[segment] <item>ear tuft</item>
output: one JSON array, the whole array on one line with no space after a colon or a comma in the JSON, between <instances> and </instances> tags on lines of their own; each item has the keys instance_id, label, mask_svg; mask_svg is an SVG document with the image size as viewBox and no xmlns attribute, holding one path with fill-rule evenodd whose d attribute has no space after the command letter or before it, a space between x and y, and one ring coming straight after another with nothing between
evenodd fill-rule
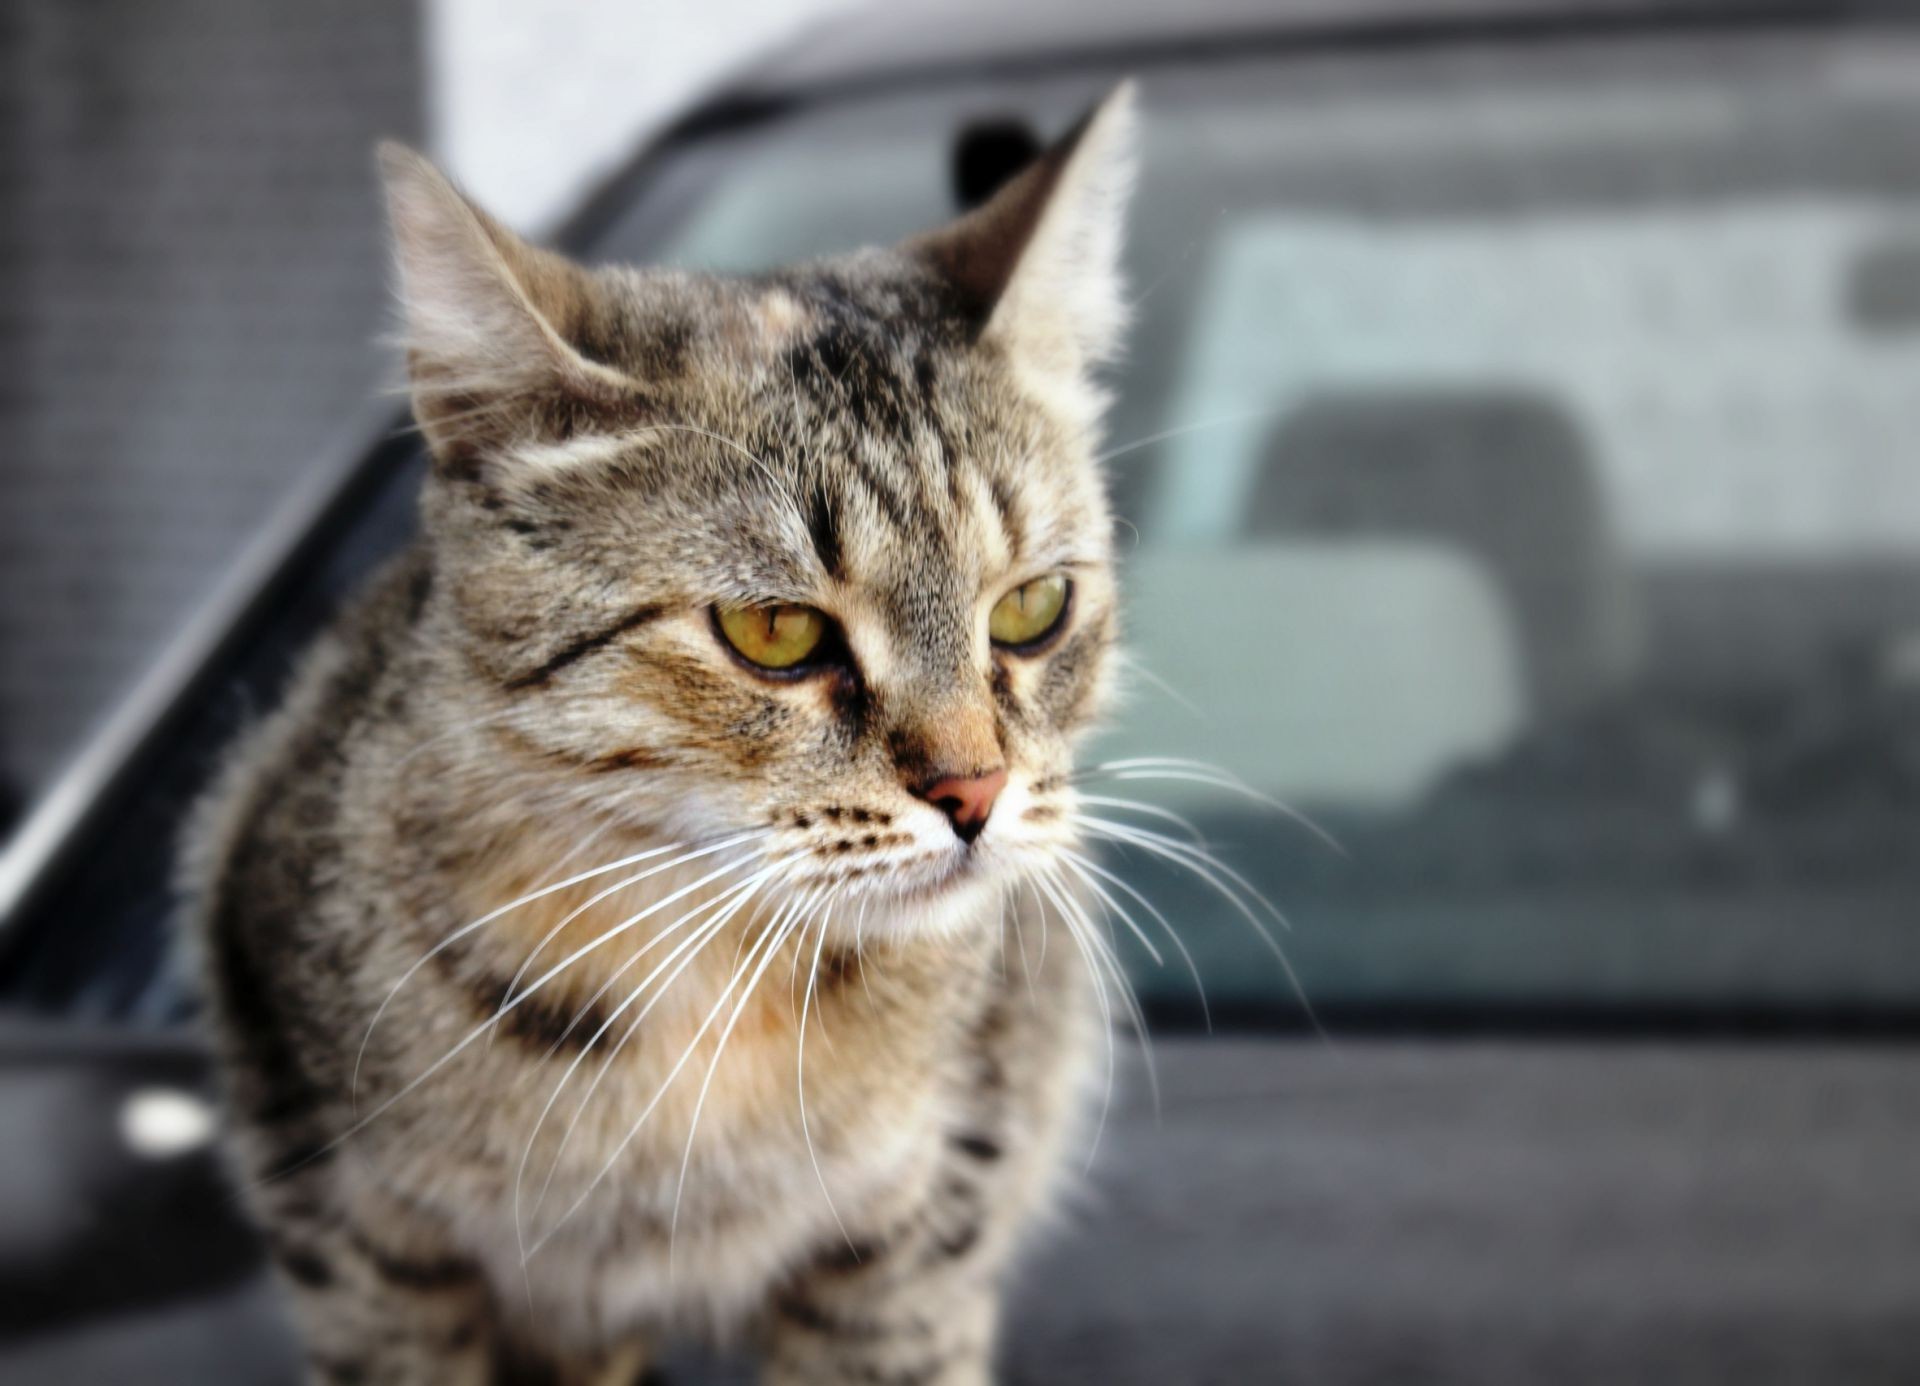
<instances>
[{"instance_id":1,"label":"ear tuft","mask_svg":"<svg viewBox=\"0 0 1920 1386\"><path fill-rule=\"evenodd\" d=\"M395 142L381 143L378 158L387 193L415 414L437 452L458 442L481 443L483 430L499 431L516 405L524 410L540 396L558 393L584 403L613 403L632 387L626 377L582 354L569 340L586 317L592 292L585 272L563 258L530 246L472 203L425 157Z\"/></svg>"},{"instance_id":2,"label":"ear tuft","mask_svg":"<svg viewBox=\"0 0 1920 1386\"><path fill-rule=\"evenodd\" d=\"M1062 138L979 209L938 230L909 241L904 249L933 265L984 312L987 335L1002 341L1023 365L1046 374L1078 378L1117 353L1127 315L1120 261L1126 208L1134 177L1135 87L1130 80L1115 88Z\"/></svg>"}]
</instances>

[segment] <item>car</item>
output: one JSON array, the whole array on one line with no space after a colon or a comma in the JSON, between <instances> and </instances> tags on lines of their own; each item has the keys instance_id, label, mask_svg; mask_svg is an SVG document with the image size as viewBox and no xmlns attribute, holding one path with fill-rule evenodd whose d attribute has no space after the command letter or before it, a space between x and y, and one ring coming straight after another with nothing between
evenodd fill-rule
<instances>
[{"instance_id":1,"label":"car","mask_svg":"<svg viewBox=\"0 0 1920 1386\"><path fill-rule=\"evenodd\" d=\"M1107 829L1108 909L1149 1043L1131 1047L1084 1194L1024 1266L1002 1354L1014 1382L1905 1382L1920 1374L1916 1039L1920 1022L1920 472L1920 27L1898 6L1456 0L1023 6L997 1L883 9L847 17L742 76L670 127L583 205L559 240L582 257L740 270L906 235L980 199L1119 76L1140 80L1145 140L1129 258L1136 324L1115 387L1107 462L1120 516L1132 693L1090 760ZM353 447L319 470L0 858L0 994L14 1009L0 1071L0 1319L6 1380L292 1381L295 1369L257 1250L204 1144L205 1066L170 928L177 825L249 708L270 705L293 655L411 526L421 445L384 406ZM731 1381L727 1362L700 1355L668 1365L674 1381Z\"/></svg>"}]
</instances>

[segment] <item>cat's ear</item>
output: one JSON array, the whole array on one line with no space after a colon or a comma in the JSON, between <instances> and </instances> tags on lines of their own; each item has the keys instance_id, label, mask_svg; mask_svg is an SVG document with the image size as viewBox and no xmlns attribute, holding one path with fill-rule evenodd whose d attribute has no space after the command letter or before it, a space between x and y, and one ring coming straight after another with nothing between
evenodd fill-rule
<instances>
[{"instance_id":1,"label":"cat's ear","mask_svg":"<svg viewBox=\"0 0 1920 1386\"><path fill-rule=\"evenodd\" d=\"M1084 378L1088 368L1116 354L1127 314L1120 263L1125 213L1134 175L1134 89L1130 80L1116 88L1054 145L979 208L947 226L909 241L904 249L927 260L984 312L985 335L999 339L1023 366L1059 377Z\"/></svg>"},{"instance_id":2,"label":"cat's ear","mask_svg":"<svg viewBox=\"0 0 1920 1386\"><path fill-rule=\"evenodd\" d=\"M582 353L573 343L593 304L587 272L562 257L531 246L471 202L424 156L389 141L378 150L388 200L404 327L404 343L416 417L438 458L471 453L509 434L527 432L529 419L555 416L550 407L612 406L632 395L633 381Z\"/></svg>"}]
</instances>

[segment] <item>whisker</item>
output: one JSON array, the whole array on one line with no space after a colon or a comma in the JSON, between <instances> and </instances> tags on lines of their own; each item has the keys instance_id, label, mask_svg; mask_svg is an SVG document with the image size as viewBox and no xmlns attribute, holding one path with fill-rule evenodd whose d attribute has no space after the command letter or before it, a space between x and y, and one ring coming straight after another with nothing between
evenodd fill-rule
<instances>
[{"instance_id":1,"label":"whisker","mask_svg":"<svg viewBox=\"0 0 1920 1386\"><path fill-rule=\"evenodd\" d=\"M1187 945L1165 916L1149 899L1118 875L1108 871L1088 858L1069 850L1062 850L1062 858L1100 898L1104 905L1116 912L1139 937L1141 930L1124 908L1093 878L1097 876L1123 891L1144 907L1159 924L1181 956L1194 983L1199 999L1207 1032L1212 1033L1210 1010L1200 970Z\"/></svg>"},{"instance_id":2,"label":"whisker","mask_svg":"<svg viewBox=\"0 0 1920 1386\"><path fill-rule=\"evenodd\" d=\"M1199 829L1186 817L1158 806L1131 799L1109 796L1098 796L1081 793L1077 795L1079 803L1105 808L1114 808L1137 813L1173 823L1184 831L1196 847L1205 847L1206 841Z\"/></svg>"},{"instance_id":3,"label":"whisker","mask_svg":"<svg viewBox=\"0 0 1920 1386\"><path fill-rule=\"evenodd\" d=\"M1132 673L1152 685L1177 705L1198 719L1205 720L1206 716L1204 709L1147 666L1134 652L1122 649L1120 657L1125 667Z\"/></svg>"},{"instance_id":4,"label":"whisker","mask_svg":"<svg viewBox=\"0 0 1920 1386\"><path fill-rule=\"evenodd\" d=\"M509 982L502 1003L503 1007L509 1001L541 952L571 924L594 906L611 896L653 876L730 847L769 835L770 830L762 829L725 839L718 843L685 853L667 862L660 863L601 890L566 915L547 932L528 955Z\"/></svg>"},{"instance_id":5,"label":"whisker","mask_svg":"<svg viewBox=\"0 0 1920 1386\"><path fill-rule=\"evenodd\" d=\"M556 1221L525 1253L530 1258L538 1254L583 1206L616 1165L693 1055L740 982L745 967L764 951L766 960L774 955L768 944L785 935L780 922L789 917L795 902L790 901L762 931L758 940L746 951L744 963L736 968L720 995L672 1068L621 1140L608 1155L593 1178Z\"/></svg>"},{"instance_id":6,"label":"whisker","mask_svg":"<svg viewBox=\"0 0 1920 1386\"><path fill-rule=\"evenodd\" d=\"M609 1025L644 992L653 979L682 952L691 947L692 951L660 983L654 995L626 1027L612 1049L606 1054L599 1071L578 1103L560 1142L530 1214L536 1216L544 1205L566 1149L593 1096L627 1044L638 1032L647 1016L680 977L747 902L748 897L741 897L721 915L709 921L669 954L648 978L633 989L614 1016L607 1017ZM759 885L798 858L797 854L784 859L760 874L752 884ZM532 1255L523 1246L523 1255Z\"/></svg>"},{"instance_id":7,"label":"whisker","mask_svg":"<svg viewBox=\"0 0 1920 1386\"><path fill-rule=\"evenodd\" d=\"M1009 923L1019 955L1030 1004L1037 1004L1037 995L1032 968L1027 952L1018 905L1012 899L1012 891L1003 891L1000 898L1001 914L999 934L1001 946L1003 976L1005 971L1004 954L1006 946Z\"/></svg>"},{"instance_id":8,"label":"whisker","mask_svg":"<svg viewBox=\"0 0 1920 1386\"><path fill-rule=\"evenodd\" d=\"M757 965L717 1041L714 1054L695 1100L677 1184L669 1231L669 1282L673 1281L674 1249L677 1237L677 1225L693 1148L705 1101L729 1040L768 966L798 926L800 917L796 914L777 934ZM808 900L806 908L811 908L817 893Z\"/></svg>"},{"instance_id":9,"label":"whisker","mask_svg":"<svg viewBox=\"0 0 1920 1386\"><path fill-rule=\"evenodd\" d=\"M1036 872L1030 879L1062 913L1061 917L1072 940L1081 953L1095 988L1095 993L1102 1017L1102 1031L1105 1044L1106 1075L1100 1117L1087 1155L1086 1167L1090 1170L1098 1151L1110 1113L1116 1078L1116 1054L1113 1033L1113 1016L1105 978L1086 939L1065 912L1056 895L1041 882L1041 873Z\"/></svg>"},{"instance_id":10,"label":"whisker","mask_svg":"<svg viewBox=\"0 0 1920 1386\"><path fill-rule=\"evenodd\" d=\"M1290 960L1265 925L1235 890L1220 878L1222 874L1247 891L1285 928L1292 927L1284 915L1239 874L1209 854L1156 833L1082 815L1078 822L1099 837L1136 846L1183 868L1208 884L1252 926L1285 974L1312 1027L1323 1040L1328 1037Z\"/></svg>"},{"instance_id":11,"label":"whisker","mask_svg":"<svg viewBox=\"0 0 1920 1386\"><path fill-rule=\"evenodd\" d=\"M705 911L717 906L763 882L775 868L765 866L746 880L729 885L710 898L698 904L670 924L660 929L653 938L611 974L575 1012L568 1024L549 1046L542 1057L542 1063L552 1059L579 1024L626 972L663 940ZM732 869L751 863L752 857L747 857L732 865ZM605 1027L589 1039L585 1048L590 1049ZM531 1072L539 1072L537 1065Z\"/></svg>"},{"instance_id":12,"label":"whisker","mask_svg":"<svg viewBox=\"0 0 1920 1386\"><path fill-rule=\"evenodd\" d=\"M1112 840L1129 842L1187 866L1197 874L1214 873L1226 879L1263 907L1282 928L1291 931L1292 922L1243 875L1206 850L1150 830L1081 813L1076 818L1076 823Z\"/></svg>"},{"instance_id":13,"label":"whisker","mask_svg":"<svg viewBox=\"0 0 1920 1386\"><path fill-rule=\"evenodd\" d=\"M856 920L855 933L855 956L863 988L871 1011L877 1011L877 1003L873 995L870 978L864 960L863 941L865 917L872 897L863 892L860 896L860 912Z\"/></svg>"},{"instance_id":14,"label":"whisker","mask_svg":"<svg viewBox=\"0 0 1920 1386\"><path fill-rule=\"evenodd\" d=\"M1350 857L1346 848L1327 830L1299 809L1253 787L1224 769L1205 762L1169 757L1140 757L1095 765L1080 774L1084 776L1102 775L1123 780L1158 780L1193 782L1232 792L1280 813L1306 830L1326 847L1343 857Z\"/></svg>"},{"instance_id":15,"label":"whisker","mask_svg":"<svg viewBox=\"0 0 1920 1386\"><path fill-rule=\"evenodd\" d=\"M1262 409L1241 411L1198 422L1162 430L1110 449L1098 455L1094 460L1096 464L1103 464L1113 459L1173 438L1234 423L1259 421L1277 416L1282 410L1277 407L1267 407Z\"/></svg>"},{"instance_id":16,"label":"whisker","mask_svg":"<svg viewBox=\"0 0 1920 1386\"><path fill-rule=\"evenodd\" d=\"M1084 903L1076 896L1056 865L1048 871L1067 906L1085 927L1090 942L1095 946L1114 981L1122 999L1130 1024L1141 1042L1148 1064L1149 1081L1157 1118L1159 1111L1159 1089L1153 1042L1135 991L1113 948L1109 931L1103 932L1096 924Z\"/></svg>"},{"instance_id":17,"label":"whisker","mask_svg":"<svg viewBox=\"0 0 1920 1386\"><path fill-rule=\"evenodd\" d=\"M705 874L695 881L676 890L624 920L575 950L544 973L502 1009L510 1010L577 961L667 906L721 877L739 869L743 862L731 862Z\"/></svg>"},{"instance_id":18,"label":"whisker","mask_svg":"<svg viewBox=\"0 0 1920 1386\"><path fill-rule=\"evenodd\" d=\"M1026 883L1030 897L1034 899L1037 911L1042 927L1042 936L1039 957L1035 967L1044 974L1049 934L1045 908L1030 878Z\"/></svg>"},{"instance_id":19,"label":"whisker","mask_svg":"<svg viewBox=\"0 0 1920 1386\"><path fill-rule=\"evenodd\" d=\"M752 463L768 483L770 499L783 506L796 521L805 524L789 491L765 460L747 448L737 440L703 428L683 423L658 423L645 426L637 433L644 434L656 431L689 433L706 438L728 448Z\"/></svg>"},{"instance_id":20,"label":"whisker","mask_svg":"<svg viewBox=\"0 0 1920 1386\"><path fill-rule=\"evenodd\" d=\"M573 964L629 929L643 919L738 867L731 863L681 888L578 948L520 992L494 1015L479 1025L420 1074L333 1140L322 1145L306 1157L309 1161L336 1148L422 1085L475 1042L494 1031L509 1014Z\"/></svg>"},{"instance_id":21,"label":"whisker","mask_svg":"<svg viewBox=\"0 0 1920 1386\"><path fill-rule=\"evenodd\" d=\"M1165 967L1164 957L1139 925L1121 911L1121 916L1129 929L1141 946L1149 955L1157 967ZM1103 897L1105 893L1097 883L1089 879L1085 883ZM1067 861L1066 852L1062 851L1062 860Z\"/></svg>"},{"instance_id":22,"label":"whisker","mask_svg":"<svg viewBox=\"0 0 1920 1386\"><path fill-rule=\"evenodd\" d=\"M435 957L474 931L527 904L590 879L681 848L684 844L676 842L643 851L577 874L524 895L459 928L437 944L406 970L385 996L370 1021L356 1057L350 1088L350 1098L357 1112L357 1086L366 1051L376 1027L393 1001L411 978Z\"/></svg>"},{"instance_id":23,"label":"whisker","mask_svg":"<svg viewBox=\"0 0 1920 1386\"><path fill-rule=\"evenodd\" d=\"M998 927L994 939L997 950L1000 981L1003 987L1007 984L1009 977L1009 966L1006 959L1007 945L1007 933L1004 904L1003 900Z\"/></svg>"},{"instance_id":24,"label":"whisker","mask_svg":"<svg viewBox=\"0 0 1920 1386\"><path fill-rule=\"evenodd\" d=\"M860 1259L858 1247L851 1237L833 1202L812 1139L805 1097L805 1059L808 1015L818 977L819 964L827 933L829 916L823 915L819 923L806 992L802 1002L797 1046L796 1083L799 1112L804 1139L817 1179L830 1212L856 1262ZM833 895L830 890L823 904L830 904Z\"/></svg>"},{"instance_id":25,"label":"whisker","mask_svg":"<svg viewBox=\"0 0 1920 1386\"><path fill-rule=\"evenodd\" d=\"M521 1209L525 1175L540 1131L573 1075L612 1026L682 954L686 954L623 1033L579 1101L557 1147L531 1213L537 1217L578 1126L593 1097L627 1043L657 1003L705 947L749 903L756 890L794 858L771 864L687 913L646 945L619 971L623 972L679 927L710 908L718 911L666 954L601 1024L557 1081L528 1138L515 1180L514 1218L524 1266L527 1255ZM574 1018L576 1024L618 976L617 972ZM547 1056L558 1050L558 1040Z\"/></svg>"},{"instance_id":26,"label":"whisker","mask_svg":"<svg viewBox=\"0 0 1920 1386\"><path fill-rule=\"evenodd\" d=\"M1114 1043L1114 1009L1106 991L1107 978L1111 976L1124 1001L1131 997L1131 988L1083 912L1075 909L1064 892L1045 871L1034 875L1068 931L1068 936L1079 951L1094 982L1094 994L1100 1003L1100 1017L1106 1038L1106 1089L1100 1098L1100 1117L1087 1150L1087 1170L1100 1153L1100 1142L1106 1138L1106 1125L1114 1107L1114 1088L1116 1084L1116 1047ZM1135 1020L1135 1033L1146 1040L1146 1028ZM1158 1112L1158 1077L1151 1077L1155 1093L1154 1106ZM1148 1073L1154 1076L1154 1065L1148 1061Z\"/></svg>"}]
</instances>

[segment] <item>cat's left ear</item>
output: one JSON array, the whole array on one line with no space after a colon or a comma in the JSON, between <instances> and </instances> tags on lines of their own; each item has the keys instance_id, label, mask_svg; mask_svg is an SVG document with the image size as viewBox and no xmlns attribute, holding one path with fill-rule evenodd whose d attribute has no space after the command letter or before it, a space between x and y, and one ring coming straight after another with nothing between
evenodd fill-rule
<instances>
[{"instance_id":1,"label":"cat's left ear","mask_svg":"<svg viewBox=\"0 0 1920 1386\"><path fill-rule=\"evenodd\" d=\"M1134 178L1134 85L1130 80L1118 86L1064 136L981 207L945 227L910 240L902 249L931 263L985 314L984 336L998 340L1022 367L1059 378L1084 379L1089 369L1117 354L1127 314L1120 262L1126 206Z\"/></svg>"}]
</instances>

